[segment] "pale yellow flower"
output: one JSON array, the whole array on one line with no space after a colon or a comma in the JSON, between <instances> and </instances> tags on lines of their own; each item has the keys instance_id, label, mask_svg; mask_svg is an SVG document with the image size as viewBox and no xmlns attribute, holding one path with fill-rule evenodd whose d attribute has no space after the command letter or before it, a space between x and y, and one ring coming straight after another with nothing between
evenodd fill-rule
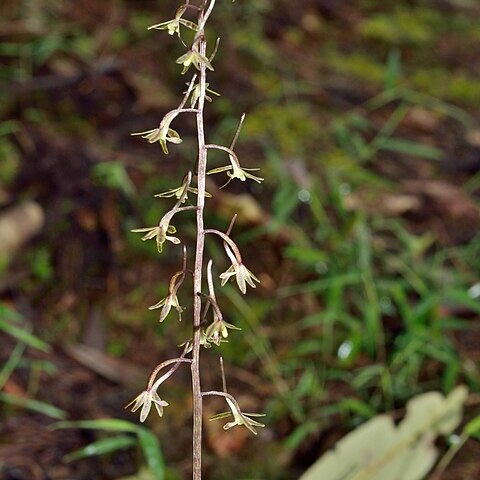
<instances>
[{"instance_id":1,"label":"pale yellow flower","mask_svg":"<svg viewBox=\"0 0 480 480\"><path fill-rule=\"evenodd\" d=\"M159 321L163 322L171 311L172 307L176 309L178 313L179 321L181 321L181 313L185 310L180 306L177 295L174 293L170 293L167 297L161 300L156 304L149 307L149 311L163 307L161 311Z\"/></svg>"},{"instance_id":2,"label":"pale yellow flower","mask_svg":"<svg viewBox=\"0 0 480 480\"><path fill-rule=\"evenodd\" d=\"M141 406L142 408L140 414L140 420L143 424L151 410L152 402L156 409L159 416L162 417L163 415L163 408L169 405L166 401L162 400L157 393L155 388L151 388L144 391L133 400L126 408L133 404L131 411L136 412Z\"/></svg>"},{"instance_id":3,"label":"pale yellow flower","mask_svg":"<svg viewBox=\"0 0 480 480\"><path fill-rule=\"evenodd\" d=\"M209 419L212 421L217 420L233 416L233 421L226 423L223 427L224 430L227 430L233 427L238 426L244 426L255 435L257 435L257 431L255 427L260 428L265 427L265 425L248 417L259 417L264 416L263 414L251 413L242 413L240 409L236 403L229 398L225 397L226 402L230 408L231 412L222 413L215 416Z\"/></svg>"},{"instance_id":4,"label":"pale yellow flower","mask_svg":"<svg viewBox=\"0 0 480 480\"><path fill-rule=\"evenodd\" d=\"M256 288L254 281L260 283L260 280L242 263L238 261L236 257L230 249L230 248L225 242L224 246L227 254L231 260L232 264L227 270L220 275L220 279L222 280L221 285L224 286L228 282L231 277L235 277L240 290L244 295L246 292L246 285L249 284L252 288Z\"/></svg>"},{"instance_id":5,"label":"pale yellow flower","mask_svg":"<svg viewBox=\"0 0 480 480\"><path fill-rule=\"evenodd\" d=\"M176 63L183 65L183 69L181 73L184 74L187 72L192 65L198 70L200 71L202 65L205 65L208 69L212 71L214 70L208 58L199 53L195 48L193 48L183 55L177 59Z\"/></svg>"},{"instance_id":6,"label":"pale yellow flower","mask_svg":"<svg viewBox=\"0 0 480 480\"><path fill-rule=\"evenodd\" d=\"M165 115L158 128L143 132L133 133L132 136L140 136L145 139L150 143L160 142L164 154L168 154L167 142L178 144L183 143L178 132L170 127L172 122L182 111L181 109L177 109L171 111Z\"/></svg>"}]
</instances>

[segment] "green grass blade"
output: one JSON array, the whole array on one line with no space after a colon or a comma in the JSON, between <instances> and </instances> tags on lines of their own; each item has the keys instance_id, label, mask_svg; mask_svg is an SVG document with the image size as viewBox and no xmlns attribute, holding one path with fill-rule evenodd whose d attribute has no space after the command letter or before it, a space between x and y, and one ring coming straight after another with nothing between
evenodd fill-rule
<instances>
[{"instance_id":1,"label":"green grass blade","mask_svg":"<svg viewBox=\"0 0 480 480\"><path fill-rule=\"evenodd\" d=\"M460 290L449 290L446 294L447 299L454 304L463 306L469 309L478 314L480 314L480 302L476 299L472 298L467 292Z\"/></svg>"},{"instance_id":2,"label":"green grass blade","mask_svg":"<svg viewBox=\"0 0 480 480\"><path fill-rule=\"evenodd\" d=\"M124 450L137 444L137 439L131 436L122 435L118 436L101 439L64 456L64 462L70 462L84 458L108 454L120 450Z\"/></svg>"},{"instance_id":3,"label":"green grass blade","mask_svg":"<svg viewBox=\"0 0 480 480\"><path fill-rule=\"evenodd\" d=\"M16 369L21 360L26 347L25 343L21 342L18 342L15 347L12 351L8 359L5 363L0 373L0 391L8 380L13 371Z\"/></svg>"},{"instance_id":4,"label":"green grass blade","mask_svg":"<svg viewBox=\"0 0 480 480\"><path fill-rule=\"evenodd\" d=\"M117 432L123 432L138 433L142 427L127 421L123 420L106 418L106 419L75 421L56 422L51 428L58 429L74 428L85 429L90 429Z\"/></svg>"},{"instance_id":5,"label":"green grass blade","mask_svg":"<svg viewBox=\"0 0 480 480\"><path fill-rule=\"evenodd\" d=\"M380 149L397 153L400 153L429 159L438 161L444 159L444 152L434 147L407 140L395 138L390 138L382 142Z\"/></svg>"},{"instance_id":6,"label":"green grass blade","mask_svg":"<svg viewBox=\"0 0 480 480\"><path fill-rule=\"evenodd\" d=\"M480 415L479 415L467 423L464 428L465 433L466 433L470 436L480 433Z\"/></svg>"},{"instance_id":7,"label":"green grass blade","mask_svg":"<svg viewBox=\"0 0 480 480\"><path fill-rule=\"evenodd\" d=\"M22 316L17 312L8 307L4 304L0 304L0 319L8 320L17 323L21 322L22 318Z\"/></svg>"},{"instance_id":8,"label":"green grass blade","mask_svg":"<svg viewBox=\"0 0 480 480\"><path fill-rule=\"evenodd\" d=\"M36 400L21 397L14 395L4 393L0 393L0 401L29 410L35 412L41 413L52 418L62 420L67 417L67 413L64 411L50 404Z\"/></svg>"},{"instance_id":9,"label":"green grass blade","mask_svg":"<svg viewBox=\"0 0 480 480\"><path fill-rule=\"evenodd\" d=\"M341 285L343 286L357 284L361 282L362 278L360 273L356 272L357 273L350 273L336 276L329 278L323 278L319 280L316 280L302 284L294 285L282 288L277 291L277 298L280 299L299 294L310 293L320 293L330 288L334 285Z\"/></svg>"},{"instance_id":10,"label":"green grass blade","mask_svg":"<svg viewBox=\"0 0 480 480\"><path fill-rule=\"evenodd\" d=\"M145 428L140 428L138 431L138 439L142 450L148 465L156 480L164 480L165 476L165 465L159 442L155 435Z\"/></svg>"},{"instance_id":11,"label":"green grass blade","mask_svg":"<svg viewBox=\"0 0 480 480\"><path fill-rule=\"evenodd\" d=\"M2 330L9 335L26 344L32 347L45 352L49 352L51 349L49 345L37 337L33 335L24 329L18 327L12 324L7 321L0 319L0 330Z\"/></svg>"},{"instance_id":12,"label":"green grass blade","mask_svg":"<svg viewBox=\"0 0 480 480\"><path fill-rule=\"evenodd\" d=\"M401 61L401 54L399 48L393 48L389 53L387 61L387 65L384 83L384 89L387 91L393 89L398 85L401 73L402 68Z\"/></svg>"}]
</instances>

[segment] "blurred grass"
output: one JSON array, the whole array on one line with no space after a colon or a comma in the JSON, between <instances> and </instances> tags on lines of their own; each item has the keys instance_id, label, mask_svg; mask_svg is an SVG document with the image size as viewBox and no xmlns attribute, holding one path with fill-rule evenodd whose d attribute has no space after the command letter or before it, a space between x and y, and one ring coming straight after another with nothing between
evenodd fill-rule
<instances>
[{"instance_id":1,"label":"blurred grass","mask_svg":"<svg viewBox=\"0 0 480 480\"><path fill-rule=\"evenodd\" d=\"M478 332L478 283L480 240L478 233L468 242L447 246L435 231L418 231L415 218L406 214L389 214L382 211L383 194L399 195L401 182L421 175L425 179L446 177L441 165L456 153L442 137L447 130L461 137L476 124L480 86L470 52L478 40L478 18L467 9L442 10L426 5L411 7L408 2L354 2L358 16L352 26L348 8L325 15L310 1L293 12L289 2L264 0L253 2L219 3L215 27L223 37L211 86L223 94L209 106L212 141L221 142L231 137L238 115L247 110L247 121L237 148L248 166L261 166L266 184L236 191L251 195L268 215L258 226L236 228L235 235L255 273L264 273L266 287L247 299L228 286L218 294L228 316L243 329L243 335L233 336L222 352L228 362L246 370L258 365L259 382L267 384L266 408L275 437L291 458L302 447L333 426L345 431L380 412L402 408L410 397L435 388L448 393L459 383L466 383L473 392L479 392L479 364L458 346L457 332ZM186 163L175 154L159 163L158 152L141 148L127 138L130 132L156 121L182 88L172 60L180 49L170 39L146 32L147 26L170 16L174 1L155 6L145 3L119 2L98 8L88 1L84 11L69 10L59 2L45 1L45 7L32 18L28 9L15 8L9 15L18 22L35 22L40 31L2 40L0 77L6 87L0 97L0 178L7 193L2 205L24 196L49 197L38 183L18 180L32 166L23 160L45 142L54 150L59 136L73 145L65 151L87 158L87 196L98 197L97 207L113 192L115 206L108 212L116 222L108 243L120 268L140 272L157 258L151 248L125 232L132 228L154 222L166 206L151 196L177 184ZM31 276L17 288L56 322L58 338L75 338L78 332L47 303L38 301L45 292L53 305L61 288L72 288L71 284L58 286L60 252L72 237L70 224L61 224L57 216L29 254L9 268L26 267ZM132 328L137 336L150 327L154 317L143 310L168 276L162 271L125 295L118 291L103 300L111 329L123 332L111 342L109 350L136 358L128 343ZM75 223L81 208L92 208L90 200L68 190L61 192L61 216ZM25 347L35 336L14 330L17 342L0 376L4 384L19 363ZM80 73L85 79L63 88L35 92L35 78L76 76ZM420 108L438 126L428 133L415 131L407 121ZM478 176L453 175L451 181L468 191L478 206ZM121 67L108 75L90 74L98 61L119 56ZM214 205L208 221L221 227L230 220ZM26 97L7 94L11 85L33 89ZM162 325L156 347L166 347L169 328ZM211 246L209 251L220 269L222 252ZM194 158L194 145L186 140L181 150ZM461 61L453 59L445 38L458 50ZM162 257L169 267L179 259ZM358 201L363 193L369 201ZM278 240L284 233L289 241Z\"/></svg>"}]
</instances>

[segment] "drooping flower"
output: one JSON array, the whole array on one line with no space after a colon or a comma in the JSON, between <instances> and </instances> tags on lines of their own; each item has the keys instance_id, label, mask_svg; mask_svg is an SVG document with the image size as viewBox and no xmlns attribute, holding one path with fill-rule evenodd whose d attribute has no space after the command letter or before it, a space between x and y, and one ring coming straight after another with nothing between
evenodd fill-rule
<instances>
[{"instance_id":1,"label":"drooping flower","mask_svg":"<svg viewBox=\"0 0 480 480\"><path fill-rule=\"evenodd\" d=\"M156 409L159 416L162 417L163 415L163 408L169 405L168 403L160 398L155 388L151 388L144 391L139 395L130 403L125 407L127 408L133 404L131 411L136 412L141 406L142 408L140 414L140 420L143 424L151 410L152 402Z\"/></svg>"},{"instance_id":2,"label":"drooping flower","mask_svg":"<svg viewBox=\"0 0 480 480\"><path fill-rule=\"evenodd\" d=\"M264 416L263 414L251 413L242 413L238 405L229 398L225 397L226 402L230 408L231 412L222 413L210 418L210 421L226 418L232 415L234 420L224 425L222 429L227 430L236 426L244 426L255 435L258 435L255 427L260 428L265 427L265 425L248 417L259 417Z\"/></svg>"},{"instance_id":3,"label":"drooping flower","mask_svg":"<svg viewBox=\"0 0 480 480\"><path fill-rule=\"evenodd\" d=\"M174 207L164 215L157 226L137 229L132 230L132 232L139 233L147 232L142 238L143 241L149 240L155 238L158 252L162 254L163 245L167 240L175 244L181 244L180 240L176 237L169 235L176 233L176 228L169 224L175 214L184 211L195 209L197 207L179 207L183 200L183 196L186 195L189 179L185 185L184 183L184 189L182 194Z\"/></svg>"},{"instance_id":4,"label":"drooping flower","mask_svg":"<svg viewBox=\"0 0 480 480\"><path fill-rule=\"evenodd\" d=\"M224 243L224 248L232 263L232 265L224 272L220 276L221 281L222 279L221 285L224 286L228 282L231 277L235 277L238 286L241 292L244 294L246 293L246 285L249 284L252 288L256 288L254 280L260 284L260 280L248 269L245 266L233 253L227 243Z\"/></svg>"},{"instance_id":5,"label":"drooping flower","mask_svg":"<svg viewBox=\"0 0 480 480\"><path fill-rule=\"evenodd\" d=\"M167 142L178 144L182 143L182 140L178 132L170 127L172 121L182 112L181 108L176 110L173 110L166 114L162 120L158 128L143 132L133 133L132 136L140 136L145 139L150 143L155 143L158 141L161 145L162 149L165 154L168 154Z\"/></svg>"},{"instance_id":6,"label":"drooping flower","mask_svg":"<svg viewBox=\"0 0 480 480\"><path fill-rule=\"evenodd\" d=\"M248 173L248 170L253 171L260 169L242 169L238 163L233 159L232 155L228 155L232 164L232 172L227 171L227 175L232 179L236 178L242 181L246 181L247 178L251 179L258 183L262 183L265 179Z\"/></svg>"},{"instance_id":7,"label":"drooping flower","mask_svg":"<svg viewBox=\"0 0 480 480\"><path fill-rule=\"evenodd\" d=\"M200 71L203 64L204 66L213 72L214 69L210 62L210 60L199 52L198 51L195 46L193 48L183 55L176 60L177 64L183 65L182 75L186 73L192 65L198 70Z\"/></svg>"},{"instance_id":8,"label":"drooping flower","mask_svg":"<svg viewBox=\"0 0 480 480\"><path fill-rule=\"evenodd\" d=\"M181 321L181 315L184 309L179 303L176 293L171 292L166 298L164 298L156 304L149 307L149 310L153 310L155 309L162 308L159 321L163 322L171 311L172 307L176 309L178 313L179 321Z\"/></svg>"},{"instance_id":9,"label":"drooping flower","mask_svg":"<svg viewBox=\"0 0 480 480\"><path fill-rule=\"evenodd\" d=\"M161 198L169 198L174 197L178 199L178 200L181 199L184 192L184 185L180 186L180 187L166 191L156 195L154 195L154 197ZM187 187L187 192L190 192L196 195L198 195L198 189L193 187ZM205 191L205 196L206 198L210 198L213 196L209 193ZM183 203L189 198L185 196L182 203Z\"/></svg>"},{"instance_id":10,"label":"drooping flower","mask_svg":"<svg viewBox=\"0 0 480 480\"><path fill-rule=\"evenodd\" d=\"M148 29L168 30L169 35L173 35L176 33L182 42L181 35L180 26L182 25L194 31L197 31L198 27L195 23L181 18L187 9L186 5L182 5L182 6L178 8L174 19L151 26Z\"/></svg>"},{"instance_id":11,"label":"drooping flower","mask_svg":"<svg viewBox=\"0 0 480 480\"><path fill-rule=\"evenodd\" d=\"M264 180L264 178L253 175L248 172L261 170L257 168L242 168L236 164L236 166L228 165L229 166L215 168L207 172L207 175L211 175L219 173L226 172L230 180L227 183L236 178L242 181L246 181L247 178L251 179L258 183L262 183Z\"/></svg>"},{"instance_id":12,"label":"drooping flower","mask_svg":"<svg viewBox=\"0 0 480 480\"><path fill-rule=\"evenodd\" d=\"M242 293L246 294L246 284L249 284L252 288L256 288L254 281L260 283L260 280L249 270L244 266L240 252L236 244L231 239L229 235L232 225L231 224L227 234L214 229L209 229L205 230L205 233L219 235L224 241L224 247L227 254L232 263L230 267L224 272L220 274L221 284L223 286L228 282L231 277L235 277L239 288ZM212 295L214 301L215 300L214 295ZM214 290L210 287L210 291Z\"/></svg>"},{"instance_id":13,"label":"drooping flower","mask_svg":"<svg viewBox=\"0 0 480 480\"><path fill-rule=\"evenodd\" d=\"M241 330L240 328L226 322L223 318L222 313L217 303L214 288L212 272L212 260L210 260L207 267L207 275L209 294L208 301L209 301L213 311L213 322L205 329L204 334L207 341L219 346L222 341L228 337L228 329Z\"/></svg>"},{"instance_id":14,"label":"drooping flower","mask_svg":"<svg viewBox=\"0 0 480 480\"><path fill-rule=\"evenodd\" d=\"M257 171L260 169L254 168L255 169L243 168L241 166L239 160L237 156L234 152L232 148L222 147L217 145L213 145L212 148L219 149L228 153L231 164L227 166L223 167L216 168L206 173L209 175L224 172L226 172L230 180L227 183L236 178L242 181L246 181L247 178L251 179L258 183L262 183L264 180L264 178L256 176L248 172L253 171Z\"/></svg>"},{"instance_id":15,"label":"drooping flower","mask_svg":"<svg viewBox=\"0 0 480 480\"><path fill-rule=\"evenodd\" d=\"M146 241L154 238L156 239L157 249L160 254L163 250L163 245L167 240L175 244L181 243L179 239L176 237L167 234L173 234L176 232L176 228L172 225L159 223L160 225L153 227L149 227L131 230L132 232L137 233L141 233L148 232L142 237L142 241Z\"/></svg>"},{"instance_id":16,"label":"drooping flower","mask_svg":"<svg viewBox=\"0 0 480 480\"><path fill-rule=\"evenodd\" d=\"M235 261L225 272L220 275L220 279L222 279L221 285L224 286L228 281L231 277L235 277L240 290L244 295L246 292L246 284L248 283L252 288L256 288L254 280L260 284L260 280L249 270L242 264Z\"/></svg>"},{"instance_id":17,"label":"drooping flower","mask_svg":"<svg viewBox=\"0 0 480 480\"><path fill-rule=\"evenodd\" d=\"M181 321L181 315L184 309L179 303L177 292L185 279L186 259L186 249L184 246L184 260L183 269L177 272L171 277L168 288L168 295L157 303L149 307L149 310L154 310L160 308L162 308L159 321L163 322L170 312L173 306L177 310L179 321Z\"/></svg>"},{"instance_id":18,"label":"drooping flower","mask_svg":"<svg viewBox=\"0 0 480 480\"><path fill-rule=\"evenodd\" d=\"M211 342L218 346L219 346L222 341L228 337L228 329L241 330L240 328L226 322L221 318L213 321L205 330L205 337L208 342Z\"/></svg>"}]
</instances>

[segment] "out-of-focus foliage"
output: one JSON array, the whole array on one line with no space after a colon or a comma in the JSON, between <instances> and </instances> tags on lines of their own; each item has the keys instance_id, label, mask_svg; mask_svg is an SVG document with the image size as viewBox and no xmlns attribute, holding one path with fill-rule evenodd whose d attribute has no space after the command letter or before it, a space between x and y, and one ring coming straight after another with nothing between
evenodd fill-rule
<instances>
[{"instance_id":1,"label":"out-of-focus foliage","mask_svg":"<svg viewBox=\"0 0 480 480\"><path fill-rule=\"evenodd\" d=\"M237 148L243 166L262 166L263 185L235 185L236 198L212 183L207 188L214 196L208 224L224 230L234 212L240 214L234 234L248 263L263 282L248 302L229 284L217 292L228 321L243 328L242 340L223 345L222 353L233 367L231 389L242 392L243 381L253 385L268 408L267 433L251 443L207 430L208 478L298 478L304 469L346 432L383 412L403 408L410 398L435 389L447 394L461 382L474 394L479 391L478 342L480 247L479 226L478 101L480 94L477 47L480 39L478 2L444 0L400 1L260 0L256 1L219 1L214 23L222 38L210 87L222 94L209 108L209 140L220 143L231 139L242 112L248 114ZM150 365L152 354L163 358L172 335L142 306L164 296L169 276L182 259L168 256L167 266L160 270L151 249L128 231L139 225L150 225L169 208L168 200L151 197L181 183L180 174L196 155L194 142L185 135L183 144L165 159L129 134L154 128L185 88L177 83L179 69L166 60L184 53L164 31L148 31L147 27L173 17L176 1L4 1L0 6L0 206L6 206L28 198L39 202L47 214L47 226L26 252L0 265L6 279L0 294L35 311L34 334L55 344L83 340L90 327L104 342L104 352L117 360ZM1 380L12 389L26 380L40 399L76 416L117 415L123 406L117 385L103 403L78 411L77 383L67 367L58 374L60 395L51 396L37 379L53 378L56 372L43 370L42 359L25 357L26 338L12 335L11 325L26 334L21 323L9 321ZM190 443L180 432L189 431L182 406L159 425L160 439L178 431L178 442L161 443L168 463L181 472L183 452ZM213 244L206 245L218 271L223 271L222 252ZM182 322L184 330L173 340L179 344L190 334L187 322ZM220 154L211 153L211 168L223 165ZM467 422L478 414L474 403L466 408ZM107 467L96 459L92 464L106 476ZM461 478L466 456L453 471ZM170 394L184 399L188 386ZM103 329L94 330L97 315L103 320ZM187 218L181 231L194 233ZM86 436L73 450L94 441ZM263 409L251 398L253 412ZM473 439L465 446L477 452ZM472 460L468 472L479 470ZM206 379L217 385L216 374Z\"/></svg>"},{"instance_id":2,"label":"out-of-focus foliage","mask_svg":"<svg viewBox=\"0 0 480 480\"><path fill-rule=\"evenodd\" d=\"M360 480L364 479L377 480L388 478L395 478L399 480L423 480L435 463L438 453L434 445L435 438L440 435L445 436L451 434L461 422L463 406L468 393L463 387L459 387L446 398L437 392L432 392L415 397L407 403L405 417L397 427L388 415L377 416L362 425L337 443L334 451L330 451L317 462L302 476L300 480Z\"/></svg>"}]
</instances>

